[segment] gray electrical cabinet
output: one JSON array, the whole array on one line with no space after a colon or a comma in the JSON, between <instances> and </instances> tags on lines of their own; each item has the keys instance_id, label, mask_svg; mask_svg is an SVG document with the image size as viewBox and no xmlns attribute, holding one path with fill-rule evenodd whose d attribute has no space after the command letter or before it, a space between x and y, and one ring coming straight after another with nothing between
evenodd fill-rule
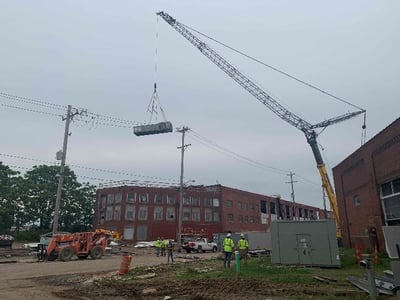
<instances>
[{"instance_id":1,"label":"gray electrical cabinet","mask_svg":"<svg viewBox=\"0 0 400 300\"><path fill-rule=\"evenodd\" d=\"M336 235L336 227L335 222L331 220L293 221L278 220L271 223L272 248L271 264L294 265L333 267L340 267L340 263L339 250Z\"/></svg>"}]
</instances>

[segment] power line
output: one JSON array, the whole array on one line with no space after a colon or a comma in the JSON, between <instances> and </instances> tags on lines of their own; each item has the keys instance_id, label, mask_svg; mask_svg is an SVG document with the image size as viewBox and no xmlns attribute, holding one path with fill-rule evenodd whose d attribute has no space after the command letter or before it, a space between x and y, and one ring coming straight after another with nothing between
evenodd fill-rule
<instances>
[{"instance_id":1,"label":"power line","mask_svg":"<svg viewBox=\"0 0 400 300\"><path fill-rule=\"evenodd\" d=\"M262 163L258 162L246 157L236 153L219 145L216 143L202 136L198 133L193 131L192 129L188 132L194 135L194 139L203 144L204 145L208 144L212 146L214 150L216 150L222 153L226 153L230 155L235 159L239 160L246 163L256 167L262 168L266 168L272 170L277 173L281 174L285 174L289 171L278 168L266 165Z\"/></svg>"},{"instance_id":2,"label":"power line","mask_svg":"<svg viewBox=\"0 0 400 300\"><path fill-rule=\"evenodd\" d=\"M49 108L61 110L66 110L68 106L56 104L44 101L34 99L20 96L16 95L8 94L9 93L0 92L0 97L2 97L11 100L27 103L35 105L37 105Z\"/></svg>"},{"instance_id":3,"label":"power line","mask_svg":"<svg viewBox=\"0 0 400 300\"><path fill-rule=\"evenodd\" d=\"M134 126L142 124L141 122L123 119L91 112L84 108L78 108L86 113L81 116L83 118L77 121L88 122L83 120L84 117L90 118L91 121L95 120L95 122L99 125L116 127L127 128L131 128ZM0 97L10 100L19 102L43 107L53 109L65 111L68 107L65 105L61 105L49 102L21 96L0 92ZM16 106L4 104L0 104L5 107L13 108L23 110L25 111L38 113L56 116L61 116L56 114L44 111L35 110L27 108ZM96 120L106 121L108 122L100 122ZM120 125L118 124L126 124L124 125Z\"/></svg>"},{"instance_id":4,"label":"power line","mask_svg":"<svg viewBox=\"0 0 400 300\"><path fill-rule=\"evenodd\" d=\"M176 179L168 179L157 177L150 176L119 171L104 169L90 167L71 164L67 164L69 166L86 170L91 171L107 173L126 176L135 177L145 178L159 180L171 183L176 182L174 183L178 183ZM27 157L0 153L0 157L1 156L18 159L22 160L26 160L44 163L49 164L58 165L58 162L50 161Z\"/></svg>"},{"instance_id":5,"label":"power line","mask_svg":"<svg viewBox=\"0 0 400 300\"><path fill-rule=\"evenodd\" d=\"M42 111L30 109L25 108L11 105L7 105L7 104L0 103L0 105L5 107L17 109L29 112L32 112L41 114L54 116L58 117L62 117L61 115L44 111Z\"/></svg>"},{"instance_id":6,"label":"power line","mask_svg":"<svg viewBox=\"0 0 400 300\"><path fill-rule=\"evenodd\" d=\"M272 171L278 174L284 174L286 175L289 171L282 169L266 165L243 156L220 146L216 143L204 137L190 129L189 133L191 133L190 137L195 140L201 144L222 154L227 155L234 159L248 164L248 165L262 169L267 169ZM296 173L297 177L303 179L303 182L310 184L314 186L320 186L320 185L310 180L303 176L299 175Z\"/></svg>"}]
</instances>

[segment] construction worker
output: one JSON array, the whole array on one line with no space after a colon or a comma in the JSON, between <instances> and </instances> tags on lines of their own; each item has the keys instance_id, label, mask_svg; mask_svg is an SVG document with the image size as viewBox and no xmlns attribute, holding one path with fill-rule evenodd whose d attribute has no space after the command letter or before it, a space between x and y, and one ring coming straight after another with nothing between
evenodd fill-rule
<instances>
[{"instance_id":1,"label":"construction worker","mask_svg":"<svg viewBox=\"0 0 400 300\"><path fill-rule=\"evenodd\" d=\"M231 235L229 232L223 242L223 250L225 255L224 256L224 268L230 268L230 264L232 253L234 247L234 243L231 237Z\"/></svg>"},{"instance_id":2,"label":"construction worker","mask_svg":"<svg viewBox=\"0 0 400 300\"><path fill-rule=\"evenodd\" d=\"M171 258L171 263L173 263L174 262L173 255L174 246L172 240L169 240L168 244L167 245L167 260L169 264Z\"/></svg>"},{"instance_id":3,"label":"construction worker","mask_svg":"<svg viewBox=\"0 0 400 300\"><path fill-rule=\"evenodd\" d=\"M240 260L244 259L244 263L245 265L247 264L247 260L248 254L249 244L248 242L245 238L244 234L242 233L240 238L237 244L237 249L239 250L240 256Z\"/></svg>"},{"instance_id":4,"label":"construction worker","mask_svg":"<svg viewBox=\"0 0 400 300\"><path fill-rule=\"evenodd\" d=\"M166 250L167 244L167 240L164 240L163 236L161 239L161 256L166 256Z\"/></svg>"},{"instance_id":5,"label":"construction worker","mask_svg":"<svg viewBox=\"0 0 400 300\"><path fill-rule=\"evenodd\" d=\"M156 249L156 254L158 258L160 255L161 245L161 241L159 237L158 237L154 244L154 245Z\"/></svg>"}]
</instances>

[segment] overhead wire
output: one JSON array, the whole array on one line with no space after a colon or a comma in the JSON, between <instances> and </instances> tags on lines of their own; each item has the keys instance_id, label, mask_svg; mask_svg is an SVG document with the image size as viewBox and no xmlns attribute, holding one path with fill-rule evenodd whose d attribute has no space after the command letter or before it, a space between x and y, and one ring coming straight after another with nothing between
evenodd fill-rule
<instances>
[{"instance_id":1,"label":"overhead wire","mask_svg":"<svg viewBox=\"0 0 400 300\"><path fill-rule=\"evenodd\" d=\"M198 133L190 129L189 132L193 135L192 138L196 139L196 140L204 145L206 144L211 146L218 151L223 153L227 153L232 157L239 160L256 167L269 169L280 174L285 174L289 171L278 168L270 166L264 164L248 158L223 147L212 141L202 136Z\"/></svg>"},{"instance_id":2,"label":"overhead wire","mask_svg":"<svg viewBox=\"0 0 400 300\"><path fill-rule=\"evenodd\" d=\"M0 103L0 106L16 109L24 111L29 112L37 113L47 115L59 117L62 117L62 115L48 112L44 111L35 110L21 107L12 105L4 104L5 103Z\"/></svg>"},{"instance_id":3,"label":"overhead wire","mask_svg":"<svg viewBox=\"0 0 400 300\"><path fill-rule=\"evenodd\" d=\"M169 179L158 177L144 175L126 172L97 168L90 167L72 164L67 164L67 166L83 169L91 171L107 173L126 176L143 178L152 179L160 181L165 181L165 182L170 184L171 183L178 182L178 180L176 179ZM32 161L49 164L58 165L59 163L57 162L39 159L21 156L2 153L0 153L0 157L1 156L18 159L23 160L27 160Z\"/></svg>"},{"instance_id":4,"label":"overhead wire","mask_svg":"<svg viewBox=\"0 0 400 300\"><path fill-rule=\"evenodd\" d=\"M189 137L195 140L203 145L223 154L227 154L231 157L237 160L248 164L255 167L262 169L267 169L281 175L286 175L288 171L283 169L270 166L256 161L248 158L242 155L236 153L223 147L212 141L202 136L198 133L191 129L189 131ZM314 185L319 186L319 185L303 176L296 174L298 177L303 179L307 183Z\"/></svg>"}]
</instances>

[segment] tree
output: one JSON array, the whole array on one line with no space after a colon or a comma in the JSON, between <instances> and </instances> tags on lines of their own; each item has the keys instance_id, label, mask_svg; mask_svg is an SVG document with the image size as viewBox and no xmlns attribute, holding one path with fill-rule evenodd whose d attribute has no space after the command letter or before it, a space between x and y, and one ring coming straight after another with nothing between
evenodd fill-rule
<instances>
[{"instance_id":1,"label":"tree","mask_svg":"<svg viewBox=\"0 0 400 300\"><path fill-rule=\"evenodd\" d=\"M41 165L34 167L24 175L24 183L25 193L24 202L25 214L29 217L29 221L33 224L37 224L42 232L51 230L53 225L54 211L56 197L59 178L59 166L54 166ZM83 185L78 182L76 176L72 170L67 167L64 170L64 183L62 189L59 217L59 229L63 231L72 231L78 225L84 228L90 227L91 223L84 222L91 222L91 216L93 215L94 193L95 187L88 184Z\"/></svg>"},{"instance_id":2,"label":"tree","mask_svg":"<svg viewBox=\"0 0 400 300\"><path fill-rule=\"evenodd\" d=\"M19 173L11 169L7 166L0 162L0 233L8 233L11 229L15 222L15 220L19 211L19 204L20 195L18 192L19 183L21 182L21 177L17 176Z\"/></svg>"}]
</instances>

